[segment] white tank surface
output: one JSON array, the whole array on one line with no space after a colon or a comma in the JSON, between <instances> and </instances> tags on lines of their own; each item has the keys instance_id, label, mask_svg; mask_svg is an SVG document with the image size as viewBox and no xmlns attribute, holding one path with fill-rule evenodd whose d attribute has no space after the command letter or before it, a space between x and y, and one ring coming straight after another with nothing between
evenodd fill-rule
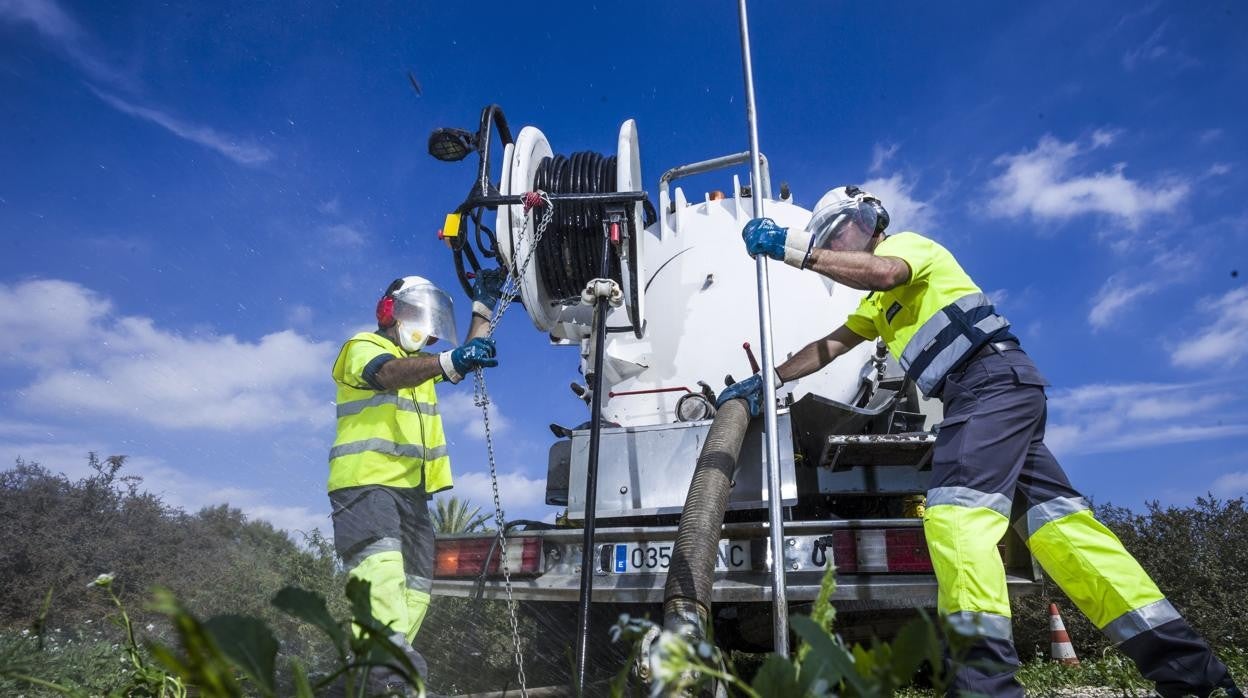
<instances>
[{"instance_id":1,"label":"white tank surface","mask_svg":"<svg viewBox=\"0 0 1248 698\"><path fill-rule=\"evenodd\" d=\"M604 380L608 394L603 417L624 427L676 422L676 403L686 391L638 392L680 388L698 392L700 380L721 391L726 373L740 381L752 373L743 345L746 341L760 355L755 264L745 252L740 230L751 217L752 203L748 198L727 198L686 205L680 188L674 197L677 208L648 229L644 241L646 315L644 338L618 333L607 336ZM775 356L779 361L840 325L865 293L834 283L813 272L798 270L779 262L769 262ZM867 342L818 373L782 386L778 393L798 399L811 392L836 401L850 402L860 389L862 369L873 351L873 343ZM768 200L764 206L767 216L787 227L804 227L812 212L785 201ZM616 310L608 325L627 324Z\"/></svg>"}]
</instances>

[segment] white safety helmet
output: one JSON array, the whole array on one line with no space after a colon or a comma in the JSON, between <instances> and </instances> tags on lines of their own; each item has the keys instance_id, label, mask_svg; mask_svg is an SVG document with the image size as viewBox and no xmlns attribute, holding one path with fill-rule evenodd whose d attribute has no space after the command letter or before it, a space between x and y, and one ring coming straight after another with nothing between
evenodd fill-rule
<instances>
[{"instance_id":1,"label":"white safety helmet","mask_svg":"<svg viewBox=\"0 0 1248 698\"><path fill-rule=\"evenodd\" d=\"M381 328L395 327L399 342L403 349L409 352L415 352L440 339L456 344L457 336L451 297L427 279L417 276L408 276L393 281L377 305L377 321Z\"/></svg>"},{"instance_id":2,"label":"white safety helmet","mask_svg":"<svg viewBox=\"0 0 1248 698\"><path fill-rule=\"evenodd\" d=\"M872 238L883 231L889 223L889 216L878 198L854 185L848 185L831 189L816 203L811 220L805 229L812 235L813 247L839 251L867 251Z\"/></svg>"}]
</instances>

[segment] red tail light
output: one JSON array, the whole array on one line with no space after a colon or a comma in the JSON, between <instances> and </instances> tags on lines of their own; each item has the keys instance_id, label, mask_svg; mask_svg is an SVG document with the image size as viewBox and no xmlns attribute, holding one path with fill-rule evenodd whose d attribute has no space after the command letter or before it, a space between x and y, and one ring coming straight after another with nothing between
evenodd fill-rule
<instances>
[{"instance_id":1,"label":"red tail light","mask_svg":"<svg viewBox=\"0 0 1248 698\"><path fill-rule=\"evenodd\" d=\"M840 530L833 533L833 560L839 572L856 572L858 568L858 558L857 541L854 531L848 530Z\"/></svg>"},{"instance_id":2,"label":"red tail light","mask_svg":"<svg viewBox=\"0 0 1248 698\"><path fill-rule=\"evenodd\" d=\"M450 578L478 577L484 572L489 576L502 576L499 551L496 546L497 538L441 539L436 541L436 555L435 578ZM511 575L533 575L543 572L542 540L536 537L514 537L507 540L507 560Z\"/></svg>"},{"instance_id":3,"label":"red tail light","mask_svg":"<svg viewBox=\"0 0 1248 698\"><path fill-rule=\"evenodd\" d=\"M927 548L923 531L914 529L886 529L885 534L887 550L888 572L933 572L933 566Z\"/></svg>"}]
</instances>

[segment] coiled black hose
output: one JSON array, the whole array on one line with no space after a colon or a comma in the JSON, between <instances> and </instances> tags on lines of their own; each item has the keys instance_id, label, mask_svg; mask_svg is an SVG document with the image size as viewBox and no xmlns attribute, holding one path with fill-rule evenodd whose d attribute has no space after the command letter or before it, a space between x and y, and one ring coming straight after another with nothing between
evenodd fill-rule
<instances>
[{"instance_id":1,"label":"coiled black hose","mask_svg":"<svg viewBox=\"0 0 1248 698\"><path fill-rule=\"evenodd\" d=\"M603 205L578 202L562 202L554 208L553 218L539 243L536 255L547 297L554 299L578 297L591 279L596 278L601 267ZM574 153L569 157L557 155L543 159L534 176L533 188L551 193L595 193L616 191L616 157L588 151ZM618 258L610 261L611 279L621 280Z\"/></svg>"},{"instance_id":2,"label":"coiled black hose","mask_svg":"<svg viewBox=\"0 0 1248 698\"><path fill-rule=\"evenodd\" d=\"M745 400L733 398L720 407L709 430L695 469L681 516L665 587L664 606L664 627L698 639L703 639L710 616L714 571L725 510L731 485L750 416Z\"/></svg>"}]
</instances>

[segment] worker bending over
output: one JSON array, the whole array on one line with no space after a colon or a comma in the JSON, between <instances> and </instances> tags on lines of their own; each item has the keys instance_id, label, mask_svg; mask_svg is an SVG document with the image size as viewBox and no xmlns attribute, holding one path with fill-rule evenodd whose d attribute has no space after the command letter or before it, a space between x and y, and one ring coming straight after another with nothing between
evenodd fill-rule
<instances>
[{"instance_id":1,"label":"worker bending over","mask_svg":"<svg viewBox=\"0 0 1248 698\"><path fill-rule=\"evenodd\" d=\"M1242 697L1224 664L1217 659L1204 639L1185 621L1117 538L1096 518L1044 442L1047 383L993 305L944 246L913 232L885 235L889 215L876 197L851 185L831 190L818 203L806 230L787 230L769 219L752 219L743 230L747 251L819 273L839 283L870 292L840 328L803 348L776 369L777 385L812 374L864 341L881 338L925 396L939 398L946 409L934 448L923 528L939 586L938 609L953 624L978 637L966 661L989 660L1002 670L963 665L955 676L952 691L965 690L992 696L1023 696L1015 674L1019 661L1012 640L1010 606L1003 563L996 548L1011 523L1048 574L1076 604L1155 684L1161 696L1208 695L1219 686L1235 697ZM757 375L726 388L718 402L744 397L755 415L762 404L761 378Z\"/></svg>"},{"instance_id":2,"label":"worker bending over","mask_svg":"<svg viewBox=\"0 0 1248 698\"><path fill-rule=\"evenodd\" d=\"M434 385L443 381L457 383L477 368L497 366L495 343L487 336L489 316L498 300L502 277L499 271L484 271L476 277L471 325L465 344L440 353L425 352L426 346L440 341L453 345L457 339L451 297L424 278L410 275L392 282L376 305L377 331L357 333L344 344L331 371L337 387L337 436L329 455L330 473L328 483L336 548L351 576L371 582L372 615L395 632L393 638L409 655L427 683L427 664L411 645L428 610L434 567L434 533L427 504L432 495L452 487L450 458ZM380 688L399 688L392 673L381 672Z\"/></svg>"}]
</instances>

